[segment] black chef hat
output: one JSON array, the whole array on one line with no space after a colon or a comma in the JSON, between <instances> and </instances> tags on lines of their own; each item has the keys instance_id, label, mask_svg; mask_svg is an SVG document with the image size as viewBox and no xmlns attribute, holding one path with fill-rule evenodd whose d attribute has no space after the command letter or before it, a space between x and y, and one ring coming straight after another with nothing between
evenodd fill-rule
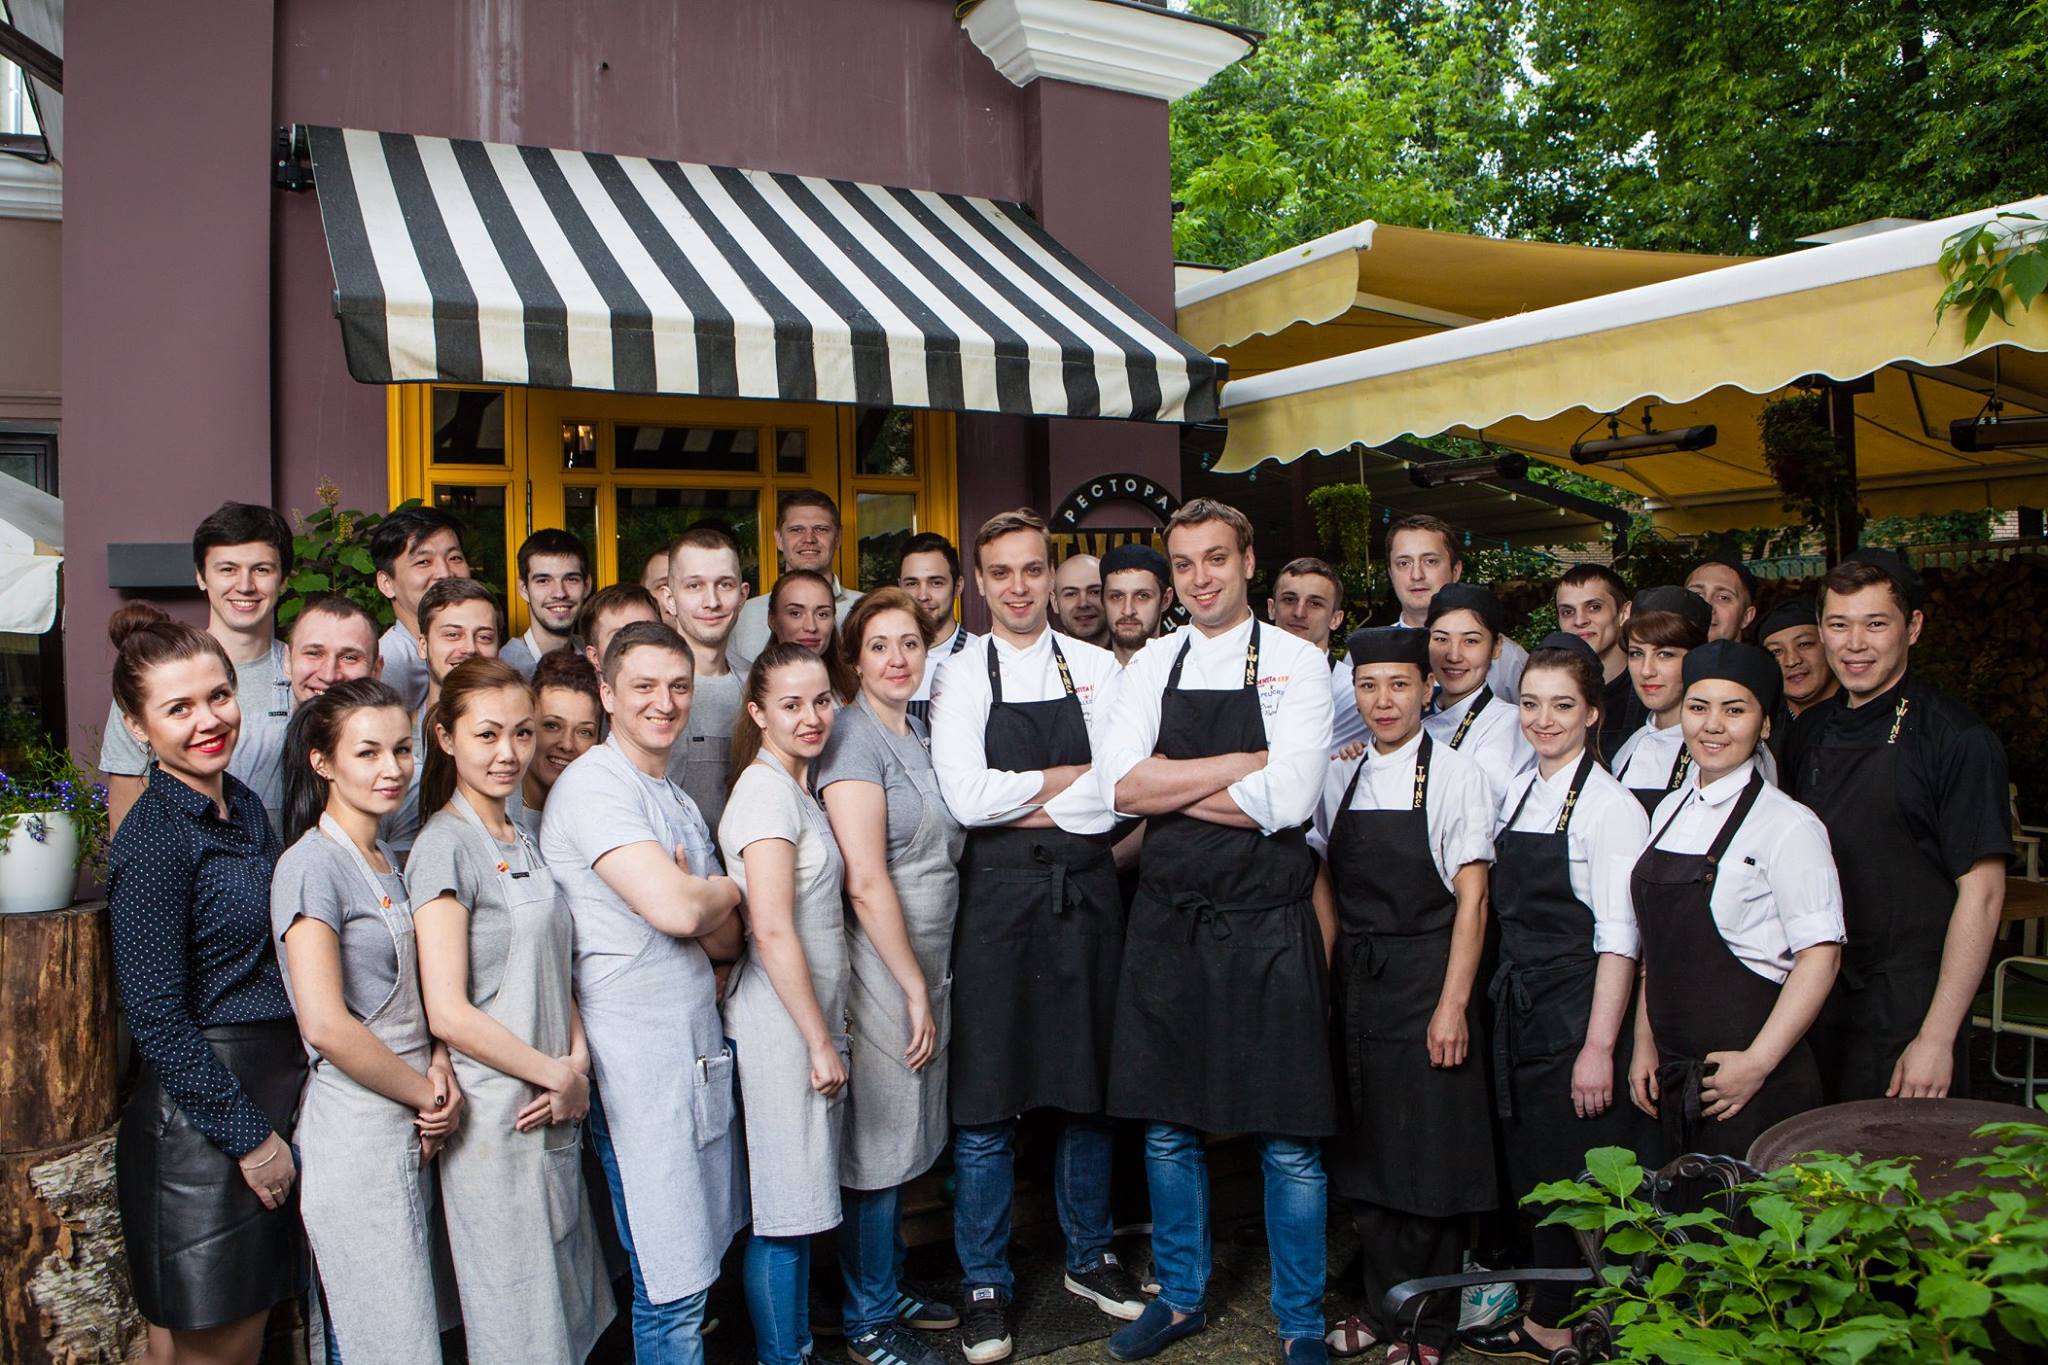
<instances>
[{"instance_id":1,"label":"black chef hat","mask_svg":"<svg viewBox=\"0 0 2048 1365\"><path fill-rule=\"evenodd\" d=\"M1565 631L1554 631L1545 636L1531 653L1547 650L1560 650L1579 658L1592 665L1597 673L1602 671L1602 665L1597 652L1580 636Z\"/></svg>"},{"instance_id":2,"label":"black chef hat","mask_svg":"<svg viewBox=\"0 0 2048 1365\"><path fill-rule=\"evenodd\" d=\"M1658 611L1673 613L1693 624L1705 635L1712 627L1712 608L1703 597L1677 585L1661 585L1639 591L1632 600L1631 614Z\"/></svg>"},{"instance_id":3,"label":"black chef hat","mask_svg":"<svg viewBox=\"0 0 2048 1365\"><path fill-rule=\"evenodd\" d=\"M1686 653L1682 667L1682 677L1687 692L1698 681L1716 679L1734 681L1751 691L1767 714L1775 710L1782 692L1783 676L1779 665L1764 649L1743 642L1722 640L1710 642Z\"/></svg>"},{"instance_id":4,"label":"black chef hat","mask_svg":"<svg viewBox=\"0 0 2048 1365\"><path fill-rule=\"evenodd\" d=\"M1694 569L1710 564L1726 567L1736 574L1747 596L1753 603L1758 593L1758 583L1753 574L1738 557L1727 553L1721 553L1703 559Z\"/></svg>"},{"instance_id":5,"label":"black chef hat","mask_svg":"<svg viewBox=\"0 0 2048 1365\"><path fill-rule=\"evenodd\" d=\"M1767 642L1772 635L1788 629L1817 625L1817 613L1813 597L1802 594L1776 606L1762 618L1756 632L1758 642Z\"/></svg>"},{"instance_id":6,"label":"black chef hat","mask_svg":"<svg viewBox=\"0 0 2048 1365\"><path fill-rule=\"evenodd\" d=\"M1853 551L1844 557L1844 562L1857 562L1867 564L1881 571L1897 585L1910 611L1920 609L1924 601L1924 584L1919 575L1903 557L1893 550L1877 547L1864 547Z\"/></svg>"},{"instance_id":7,"label":"black chef hat","mask_svg":"<svg viewBox=\"0 0 2048 1365\"><path fill-rule=\"evenodd\" d=\"M1169 564L1163 554L1149 544L1142 542L1128 542L1109 549L1100 559L1099 570L1105 584L1112 573L1129 570L1144 570L1152 573L1163 590L1171 587L1171 576Z\"/></svg>"},{"instance_id":8,"label":"black chef hat","mask_svg":"<svg viewBox=\"0 0 2048 1365\"><path fill-rule=\"evenodd\" d=\"M1374 663L1412 663L1426 675L1430 668L1427 631L1395 626L1359 629L1347 638L1347 660L1354 668Z\"/></svg>"},{"instance_id":9,"label":"black chef hat","mask_svg":"<svg viewBox=\"0 0 2048 1365\"><path fill-rule=\"evenodd\" d=\"M1432 597L1426 614L1426 626L1433 626L1440 617L1459 610L1471 610L1494 635L1503 633L1506 617L1505 608L1488 587L1475 584L1452 582L1439 589Z\"/></svg>"}]
</instances>

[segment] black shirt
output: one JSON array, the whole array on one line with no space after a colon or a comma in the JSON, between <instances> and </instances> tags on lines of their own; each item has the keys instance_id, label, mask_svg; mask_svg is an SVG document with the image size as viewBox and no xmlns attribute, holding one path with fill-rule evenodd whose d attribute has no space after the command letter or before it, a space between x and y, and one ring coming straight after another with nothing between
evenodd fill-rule
<instances>
[{"instance_id":1,"label":"black shirt","mask_svg":"<svg viewBox=\"0 0 2048 1365\"><path fill-rule=\"evenodd\" d=\"M1804 801L1814 776L1803 755L1814 744L1845 748L1877 748L1889 742L1894 723L1899 724L1898 796L1901 812L1923 856L1953 881L1983 858L2009 856L2012 850L2008 766L1998 737L1968 708L1910 671L1895 687L1852 709L1846 688L1807 709L1792 723L1783 754L1780 777L1791 794ZM1851 831L1831 831L1837 858L1853 855ZM1902 696L1908 704L1902 720L1897 713Z\"/></svg>"},{"instance_id":2,"label":"black shirt","mask_svg":"<svg viewBox=\"0 0 2048 1365\"><path fill-rule=\"evenodd\" d=\"M261 1145L273 1130L270 1121L214 1053L199 1030L209 1026L293 1018L270 933L270 882L282 846L256 794L232 775L224 776L229 819L220 819L210 798L152 764L146 787L119 827L110 847L108 891L116 979L137 1049L155 1070L162 1088L200 1131L231 1157L239 1158Z\"/></svg>"},{"instance_id":3,"label":"black shirt","mask_svg":"<svg viewBox=\"0 0 2048 1365\"><path fill-rule=\"evenodd\" d=\"M1611 769L1614 757L1631 734L1641 727L1647 717L1647 713L1635 691L1630 672L1625 668L1617 677L1605 683L1600 700L1601 715L1594 737L1596 753L1603 765Z\"/></svg>"}]
</instances>

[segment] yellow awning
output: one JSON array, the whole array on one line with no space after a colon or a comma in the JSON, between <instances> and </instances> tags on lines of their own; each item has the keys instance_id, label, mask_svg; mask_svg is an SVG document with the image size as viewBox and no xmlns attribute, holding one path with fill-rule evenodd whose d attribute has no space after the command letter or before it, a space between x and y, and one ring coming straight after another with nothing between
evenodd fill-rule
<instances>
[{"instance_id":1,"label":"yellow awning","mask_svg":"<svg viewBox=\"0 0 2048 1365\"><path fill-rule=\"evenodd\" d=\"M1962 317L1954 312L1936 329L1931 310L1945 283L1935 263L1944 238L1988 215L1975 213L1495 320L1233 381L1223 395L1229 433L1219 472L1408 435L1474 435L1564 465L1574 440L1605 435L1606 414L1621 413L1624 434L1641 430L1645 402L1658 430L1714 422L1720 440L1710 449L1587 467L1584 472L1650 498L1659 522L1675 530L1706 530L1780 522L1786 517L1762 456L1755 423L1761 405L1812 374L1845 380L1875 374L1876 392L1856 397L1858 468L1865 505L1875 516L2048 502L2048 449L1957 452L1947 439L1949 420L1977 416L1996 376L2008 417L2048 410L2048 305L1987 328L1973 348L1964 346ZM2010 207L2048 215L2046 197Z\"/></svg>"},{"instance_id":2,"label":"yellow awning","mask_svg":"<svg viewBox=\"0 0 2048 1365\"><path fill-rule=\"evenodd\" d=\"M1185 339L1229 362L1231 376L1242 378L1319 359L1736 264L1740 257L1618 250L1491 238L1379 224L1367 221L1234 270L1176 279L1176 328Z\"/></svg>"}]
</instances>

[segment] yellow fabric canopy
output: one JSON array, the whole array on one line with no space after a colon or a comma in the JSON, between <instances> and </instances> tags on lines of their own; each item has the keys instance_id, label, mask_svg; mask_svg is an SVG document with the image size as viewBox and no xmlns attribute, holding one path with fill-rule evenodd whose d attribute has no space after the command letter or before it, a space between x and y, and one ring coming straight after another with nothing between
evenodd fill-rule
<instances>
[{"instance_id":1,"label":"yellow fabric canopy","mask_svg":"<svg viewBox=\"0 0 2048 1365\"><path fill-rule=\"evenodd\" d=\"M1980 212L1777 257L1764 258L1235 380L1223 394L1229 433L1220 473L1410 435L1473 435L1570 467L1568 448L1580 438L1605 436L1607 414L1620 413L1624 435L1642 430L1645 403L1656 430L1713 422L1720 439L1707 450L1649 456L1586 468L1584 472L1649 498L1660 525L1696 531L1780 522L1787 516L1763 458L1755 421L1762 404L1812 375L1847 380L1875 374L1875 392L1856 397L1858 467L1864 504L1875 516L2048 502L2048 449L2010 449L1966 455L1948 443L1948 422L1979 415L1996 378L2008 418L2048 412L2048 305L1987 327L1974 346L1964 346L1962 317L1954 312L1937 329L1932 308L1945 283L1935 263L1943 239L1989 216ZM2048 196L2010 207L2048 216Z\"/></svg>"}]
</instances>

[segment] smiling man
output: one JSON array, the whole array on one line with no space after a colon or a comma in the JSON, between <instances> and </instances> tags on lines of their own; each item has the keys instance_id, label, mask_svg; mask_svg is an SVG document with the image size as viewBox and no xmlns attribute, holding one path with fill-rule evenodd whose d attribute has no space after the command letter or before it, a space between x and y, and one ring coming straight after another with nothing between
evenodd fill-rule
<instances>
[{"instance_id":1,"label":"smiling man","mask_svg":"<svg viewBox=\"0 0 2048 1365\"><path fill-rule=\"evenodd\" d=\"M252 788L277 828L283 801L282 753L293 701L286 649L275 637L275 610L292 562L292 535L282 517L270 508L228 501L198 525L191 540L196 582L208 602L207 631L222 643L235 666L241 727L227 771ZM110 704L98 765L108 782L109 831L116 828L146 786L150 757Z\"/></svg>"},{"instance_id":2,"label":"smiling man","mask_svg":"<svg viewBox=\"0 0 2048 1365\"><path fill-rule=\"evenodd\" d=\"M1063 635L1106 649L1111 638L1108 620L1103 608L1101 561L1093 555L1075 554L1063 560L1054 574L1054 591L1051 606L1052 618Z\"/></svg>"},{"instance_id":3,"label":"smiling man","mask_svg":"<svg viewBox=\"0 0 2048 1365\"><path fill-rule=\"evenodd\" d=\"M591 588L588 552L580 540L564 529L546 528L531 533L517 550L518 594L528 606L531 620L527 632L505 643L499 655L530 683L540 656L569 646L576 621Z\"/></svg>"},{"instance_id":4,"label":"smiling man","mask_svg":"<svg viewBox=\"0 0 2048 1365\"><path fill-rule=\"evenodd\" d=\"M929 722L931 691L939 668L946 659L968 648L976 638L958 622L958 604L962 581L960 556L951 542L938 533L926 532L909 537L898 555L897 582L935 627L934 641L926 652L922 681L908 704L908 713Z\"/></svg>"},{"instance_id":5,"label":"smiling man","mask_svg":"<svg viewBox=\"0 0 2048 1365\"><path fill-rule=\"evenodd\" d=\"M2006 757L1997 737L1968 709L1910 670L1910 651L1924 625L1920 576L1891 550L1861 549L1850 554L1823 578L1817 613L1824 652L1842 690L1801 713L1785 750L1786 785L1826 824L1841 885L1847 935L1840 977L1813 1035L1827 1101L1969 1094L1967 1031L1971 1003L1983 977L2003 905L2006 859L2011 850Z\"/></svg>"},{"instance_id":6,"label":"smiling man","mask_svg":"<svg viewBox=\"0 0 2048 1365\"><path fill-rule=\"evenodd\" d=\"M687 529L670 547L668 569L664 578L665 609L689 647L693 668L692 702L685 731L670 753L670 774L698 808L709 828L715 829L725 807L731 739L740 710L745 676L753 660L732 653L730 642L748 593L736 541L723 527L707 522Z\"/></svg>"},{"instance_id":7,"label":"smiling man","mask_svg":"<svg viewBox=\"0 0 2048 1365\"><path fill-rule=\"evenodd\" d=\"M324 692L338 682L377 676L383 663L377 648L378 624L363 606L340 594L329 593L305 600L288 633L287 648L292 701L295 707Z\"/></svg>"},{"instance_id":8,"label":"smiling man","mask_svg":"<svg viewBox=\"0 0 2048 1365\"><path fill-rule=\"evenodd\" d=\"M1782 669L1784 684L1783 696L1772 721L1769 745L1781 760L1795 719L1811 707L1835 695L1840 685L1828 665L1820 633L1814 598L1803 595L1775 606L1758 625L1758 640Z\"/></svg>"},{"instance_id":9,"label":"smiling man","mask_svg":"<svg viewBox=\"0 0 2048 1365\"><path fill-rule=\"evenodd\" d=\"M435 583L448 578L468 578L471 571L456 522L446 513L430 506L398 508L382 519L370 536L369 551L375 568L377 589L392 603L395 619L381 638L382 680L396 689L408 708L417 711L428 691L427 667L419 649L419 604L424 593Z\"/></svg>"},{"instance_id":10,"label":"smiling man","mask_svg":"<svg viewBox=\"0 0 2048 1365\"><path fill-rule=\"evenodd\" d=\"M833 568L840 544L842 528L836 503L827 494L811 489L797 489L783 493L778 500L774 537L783 570L807 569L825 576L832 586L835 620L842 620L862 594L841 584ZM757 658L770 641L769 615L770 595L764 591L744 603L730 644L735 653L749 659Z\"/></svg>"},{"instance_id":11,"label":"smiling man","mask_svg":"<svg viewBox=\"0 0 2048 1365\"><path fill-rule=\"evenodd\" d=\"M1400 610L1397 627L1425 629L1430 603L1436 592L1449 583L1463 581L1465 568L1455 529L1437 517L1411 514L1392 521L1387 532L1388 571ZM1505 638L1500 658L1490 668L1487 680L1496 696L1514 706L1518 700L1518 680L1528 652L1516 641Z\"/></svg>"}]
</instances>

